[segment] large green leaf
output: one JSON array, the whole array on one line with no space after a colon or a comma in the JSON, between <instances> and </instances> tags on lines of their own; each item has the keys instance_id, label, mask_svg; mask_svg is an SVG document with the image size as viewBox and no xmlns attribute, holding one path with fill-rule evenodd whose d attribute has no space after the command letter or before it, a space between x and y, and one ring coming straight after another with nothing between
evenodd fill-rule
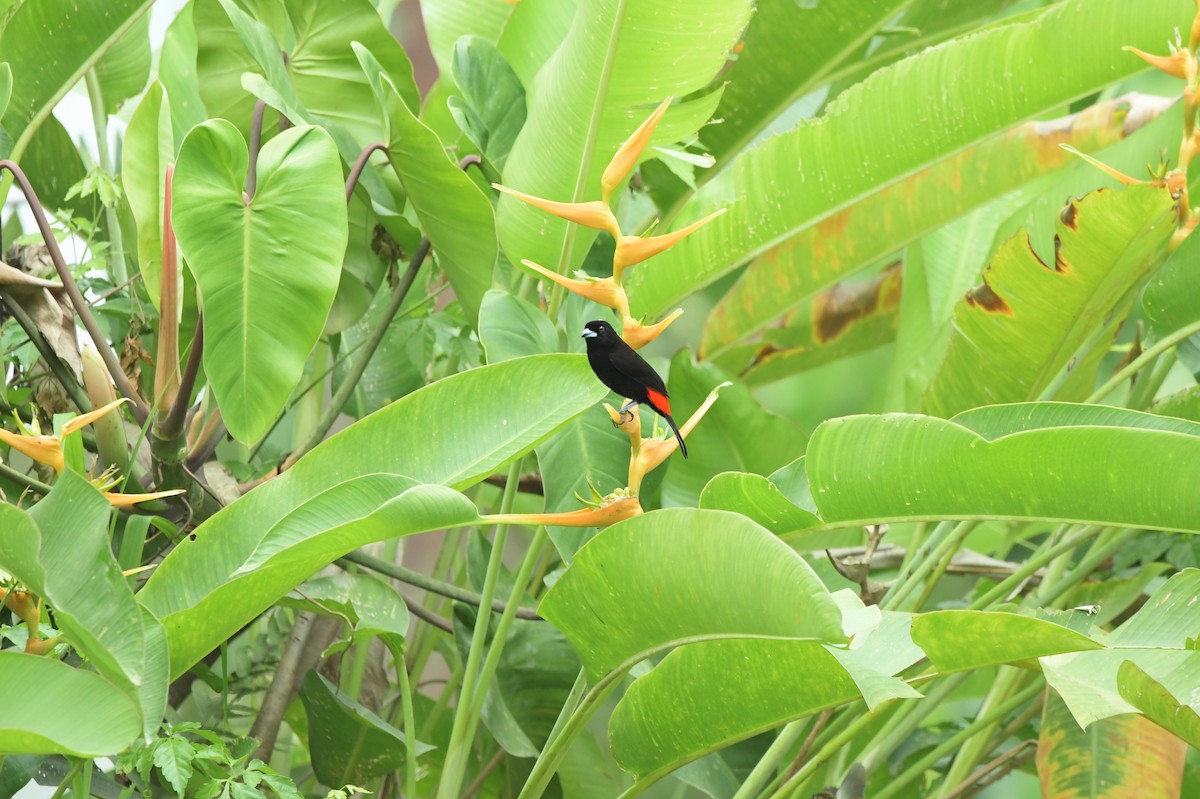
<instances>
[{"instance_id":1,"label":"large green leaf","mask_svg":"<svg viewBox=\"0 0 1200 799\"><path fill-rule=\"evenodd\" d=\"M946 610L915 615L912 626L913 641L922 648L935 668L944 673L1000 664L1034 660L1039 657L1067 652L1103 649L1103 645L1082 634L1048 621L1017 614L966 610Z\"/></svg>"},{"instance_id":2,"label":"large green leaf","mask_svg":"<svg viewBox=\"0 0 1200 799\"><path fill-rule=\"evenodd\" d=\"M172 669L179 674L238 627L222 618L234 607L253 616L302 581L334 558L366 542L417 530L413 525L466 518L469 502L425 487L398 498L404 487L419 482L466 488L525 453L601 397L603 388L593 380L584 357L549 355L515 360L458 374L415 392L355 424L318 446L290 469L213 516L196 529L196 538L173 551L155 571L138 597L171 629ZM223 586L236 573L238 584L229 594L231 605L213 604L213 597L226 596ZM405 517L389 525L388 518L403 511Z\"/></svg>"},{"instance_id":3,"label":"large green leaf","mask_svg":"<svg viewBox=\"0 0 1200 799\"><path fill-rule=\"evenodd\" d=\"M180 247L197 281L203 300L206 326L205 370L230 432L241 441L255 441L267 431L301 378L305 361L321 333L337 287L348 232L340 158L333 142L322 129L306 126L289 129L266 144L258 155L256 195L247 202L242 195L248 159L245 140L230 122L215 119L194 128L183 143L175 176L173 220ZM302 248L286 246L293 242L305 242Z\"/></svg>"},{"instance_id":4,"label":"large green leaf","mask_svg":"<svg viewBox=\"0 0 1200 799\"><path fill-rule=\"evenodd\" d=\"M540 613L564 632L576 647L592 681L629 668L650 655L680 644L723 638L783 638L838 642L844 640L838 606L804 560L770 533L745 517L719 511L672 509L645 514L609 527L584 546L541 603Z\"/></svg>"},{"instance_id":5,"label":"large green leaf","mask_svg":"<svg viewBox=\"0 0 1200 799\"><path fill-rule=\"evenodd\" d=\"M516 4L502 3L491 0L426 0L421 6L421 12L431 51L441 75L449 75L452 68L454 48L461 37L471 35L493 43L497 40L510 17L516 9Z\"/></svg>"},{"instance_id":6,"label":"large green leaf","mask_svg":"<svg viewBox=\"0 0 1200 799\"><path fill-rule=\"evenodd\" d=\"M242 73L265 71L269 80L275 67L286 73L304 107L321 123L331 123L346 131L359 148L385 138L385 128L375 110L372 90L348 43L358 41L375 53L407 104L414 108L419 104L411 64L368 0L329 3L322 0L242 0L239 5L275 39L269 67L261 61L266 52L250 53L241 32L217 0L195 0L195 24L198 42L197 65L201 93L210 114L234 121L244 133L248 128L255 100L243 90Z\"/></svg>"},{"instance_id":7,"label":"large green leaf","mask_svg":"<svg viewBox=\"0 0 1200 799\"><path fill-rule=\"evenodd\" d=\"M963 409L986 404L1036 399L1109 317L1122 318L1133 304L1133 295L1174 230L1175 202L1166 186L1142 185L1120 191L1102 190L1066 205L1056 225L1053 263L1044 262L1021 233L1005 241L984 271L984 283L968 292L954 310L952 335L946 355L924 394L923 408L934 414L948 416ZM1081 399L1091 390L1099 359L1086 357L1075 364L1071 391L1064 388L1056 393L1062 399Z\"/></svg>"},{"instance_id":8,"label":"large green leaf","mask_svg":"<svg viewBox=\"0 0 1200 799\"><path fill-rule=\"evenodd\" d=\"M404 734L344 693L314 670L305 676L300 695L308 718L308 740L314 774L324 785L364 784L381 775L403 767L406 751ZM433 748L418 742L415 749L418 755Z\"/></svg>"},{"instance_id":9,"label":"large green leaf","mask_svg":"<svg viewBox=\"0 0 1200 799\"><path fill-rule=\"evenodd\" d=\"M421 123L397 93L396 88L370 50L355 42L354 50L375 92L378 107L387 121L388 157L459 300L472 322L476 322L484 293L490 288L498 251L493 210L489 201L471 179L448 158L441 142L433 131Z\"/></svg>"},{"instance_id":10,"label":"large green leaf","mask_svg":"<svg viewBox=\"0 0 1200 799\"><path fill-rule=\"evenodd\" d=\"M699 497L699 506L705 508L732 511L748 517L777 535L785 535L819 526L822 521L809 511L794 504L769 480L761 475L736 472L724 472L714 477L705 487Z\"/></svg>"},{"instance_id":11,"label":"large green leaf","mask_svg":"<svg viewBox=\"0 0 1200 799\"><path fill-rule=\"evenodd\" d=\"M170 110L176 150L186 133L195 125L207 118L196 72L198 43L193 19L194 3L190 0L179 12L167 29L159 56L158 79L162 84L170 100Z\"/></svg>"},{"instance_id":12,"label":"large green leaf","mask_svg":"<svg viewBox=\"0 0 1200 799\"><path fill-rule=\"evenodd\" d=\"M870 708L895 698L918 698L920 694L893 675L918 661L922 655L909 636L909 618L899 613L882 617L877 608L866 609L856 597L844 595L846 632L855 636L850 650L802 640L754 639L706 641L671 652L655 669L635 682L615 709L610 726L613 754L622 767L637 774L640 781L652 781L665 773L718 748L820 710L865 697Z\"/></svg>"},{"instance_id":13,"label":"large green leaf","mask_svg":"<svg viewBox=\"0 0 1200 799\"><path fill-rule=\"evenodd\" d=\"M492 289L485 294L481 305L478 328L479 337L489 363L494 363L518 357L558 351L558 333L545 313L531 303L504 290Z\"/></svg>"},{"instance_id":14,"label":"large green leaf","mask_svg":"<svg viewBox=\"0 0 1200 799\"><path fill-rule=\"evenodd\" d=\"M1133 661L1125 661L1118 669L1118 689L1122 697L1151 720L1194 748L1200 748L1200 715L1196 711L1194 699L1190 690L1180 692L1185 698L1184 702L1177 698L1172 691L1148 674ZM1177 672L1172 675L1178 683L1181 676L1193 685L1200 674L1200 656L1192 656L1187 662L1183 671L1187 672L1187 677Z\"/></svg>"},{"instance_id":15,"label":"large green leaf","mask_svg":"<svg viewBox=\"0 0 1200 799\"><path fill-rule=\"evenodd\" d=\"M1193 647L1196 631L1200 626L1200 608L1195 599L1200 589L1200 569L1186 569L1166 581L1136 613L1105 640L1106 649L1092 652L1085 651L1042 658L1041 663L1048 682L1062 697L1079 725L1086 727L1094 722L1138 710L1145 703L1155 715L1162 711L1161 699L1149 703L1143 696L1147 683L1134 677L1127 667L1124 687L1120 678L1122 665L1129 661L1147 678L1156 682L1170 695L1188 697L1189 701L1173 711L1182 717L1187 711L1200 669L1200 658Z\"/></svg>"},{"instance_id":16,"label":"large green leaf","mask_svg":"<svg viewBox=\"0 0 1200 799\"><path fill-rule=\"evenodd\" d=\"M144 12L127 31L115 43L94 67L105 110L110 114L115 113L127 100L140 94L149 80L151 65L151 51L149 31L150 14Z\"/></svg>"},{"instance_id":17,"label":"large green leaf","mask_svg":"<svg viewBox=\"0 0 1200 799\"><path fill-rule=\"evenodd\" d=\"M879 72L841 95L820 118L745 152L720 180L709 182L682 213L683 222L723 205L731 211L658 258L653 269L630 275L635 312L659 313L692 291L803 232L804 236L776 253L777 261L762 265L760 283L775 279L776 308L754 307L755 317L736 325L744 332L756 329L831 280L815 283L810 264L826 264L836 247L839 262L848 256L839 242L815 251L813 246L855 222L853 261L861 266L882 256L879 245L893 247L1003 191L1022 168L1039 175L1041 154L1024 147L1010 151L1002 171L985 177L969 159L925 177L919 200L907 179L921 170L965 158L966 149L1003 130L1086 95L1146 68L1120 49L1127 44L1153 50L1163 31L1188 24L1195 10L1184 0L1157 3L1148 14L1120 0L1067 0L1026 21L994 27L926 51ZM889 203L854 207L892 185L907 186ZM989 72L998 63L1014 65L1014 79L995 81ZM879 217L874 226L851 218L850 208ZM949 197L961 191L979 198L966 206ZM931 126L930 119L954 119L954 124ZM862 119L887 120L887 124L862 125ZM796 255L799 250L813 250L814 260ZM945 212L925 211L925 203L934 203ZM946 182L939 186L928 180L937 176ZM805 289L789 291L801 279ZM818 234L816 227L825 221L828 228ZM879 242L870 245L870 228ZM908 235L890 234L901 227Z\"/></svg>"},{"instance_id":18,"label":"large green leaf","mask_svg":"<svg viewBox=\"0 0 1200 799\"><path fill-rule=\"evenodd\" d=\"M173 162L175 152L170 100L162 84L156 80L147 91L133 114L126 132L122 155L122 184L137 226L137 252L142 281L152 302L158 307L162 278L162 240L163 204L167 166Z\"/></svg>"},{"instance_id":19,"label":"large green leaf","mask_svg":"<svg viewBox=\"0 0 1200 799\"><path fill-rule=\"evenodd\" d=\"M1200 439L1193 424L1137 412L1060 403L1031 403L980 408L949 421L917 415L854 416L826 421L814 432L806 458L806 469L819 512L826 524L840 527L900 520L973 519L1036 519L1105 524L1200 532L1200 499L1185 486L1193 469L1200 465Z\"/></svg>"},{"instance_id":20,"label":"large green leaf","mask_svg":"<svg viewBox=\"0 0 1200 799\"><path fill-rule=\"evenodd\" d=\"M54 659L7 650L0 652L0 678L6 694L4 712L0 720L0 754L30 753L35 754L58 753L86 757L112 755L125 749L142 731L141 713L134 699L127 693L93 672L69 666Z\"/></svg>"},{"instance_id":21,"label":"large green leaf","mask_svg":"<svg viewBox=\"0 0 1200 799\"><path fill-rule=\"evenodd\" d=\"M468 36L455 43L452 74L460 95L448 99L449 109L462 131L498 171L503 168L516 137L524 124L526 115L525 92L520 80L494 44L478 36Z\"/></svg>"},{"instance_id":22,"label":"large green leaf","mask_svg":"<svg viewBox=\"0 0 1200 799\"><path fill-rule=\"evenodd\" d=\"M1154 335L1160 338L1200 319L1200 311L1190 299L1195 296L1200 282L1195 265L1200 262L1200 236L1193 231L1172 254L1170 258L1148 283L1142 298L1142 305Z\"/></svg>"},{"instance_id":23,"label":"large green leaf","mask_svg":"<svg viewBox=\"0 0 1200 799\"><path fill-rule=\"evenodd\" d=\"M721 389L721 397L689 436L689 458L673 457L662 485L663 504L694 506L706 484L719 473L734 470L766 475L803 454L807 441L806 433L791 420L769 413L742 384L735 382ZM672 361L668 384L676 423L681 424L695 412L710 393L729 378L717 368L707 363L696 363L688 352L682 350Z\"/></svg>"},{"instance_id":24,"label":"large green leaf","mask_svg":"<svg viewBox=\"0 0 1200 799\"><path fill-rule=\"evenodd\" d=\"M139 19L151 6L150 0L43 0L22 3L14 8L0 39L0 61L9 63L13 77L12 97L3 118L3 126L11 137L19 142L30 135L49 115L56 104Z\"/></svg>"},{"instance_id":25,"label":"large green leaf","mask_svg":"<svg viewBox=\"0 0 1200 799\"><path fill-rule=\"evenodd\" d=\"M528 119L506 163L503 181L514 189L557 201L599 200L601 175L611 156L648 114L669 95L687 96L703 88L720 69L748 20L752 4L746 0L583 0L556 52L527 84ZM529 259L565 273L578 266L597 232L577 227L505 195L499 203L499 233L511 261ZM673 108L661 121L654 140L661 145L693 135L710 116L720 93L715 92ZM510 50L500 47L513 60Z\"/></svg>"},{"instance_id":26,"label":"large green leaf","mask_svg":"<svg viewBox=\"0 0 1200 799\"><path fill-rule=\"evenodd\" d=\"M1133 715L1107 719L1083 730L1052 691L1044 707L1041 732L1037 750L1037 769L1044 796L1051 796L1057 799L1115 799L1119 797L1161 797L1165 799L1179 799L1181 781L1187 749L1183 742L1144 719Z\"/></svg>"}]
</instances>

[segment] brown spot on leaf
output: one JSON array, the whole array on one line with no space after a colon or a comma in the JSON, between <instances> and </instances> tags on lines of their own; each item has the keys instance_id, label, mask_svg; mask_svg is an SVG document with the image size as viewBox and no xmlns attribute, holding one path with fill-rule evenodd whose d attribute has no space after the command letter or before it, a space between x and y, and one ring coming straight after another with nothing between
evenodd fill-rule
<instances>
[{"instance_id":1,"label":"brown spot on leaf","mask_svg":"<svg viewBox=\"0 0 1200 799\"><path fill-rule=\"evenodd\" d=\"M898 305L902 278L901 264L897 262L888 266L880 274L868 281L853 284L839 283L818 294L814 300L812 317L814 342L820 344L829 343L842 335L859 320L882 310L890 310Z\"/></svg>"},{"instance_id":2,"label":"brown spot on leaf","mask_svg":"<svg viewBox=\"0 0 1200 799\"><path fill-rule=\"evenodd\" d=\"M1060 237L1056 234L1054 238L1055 265L1054 267L1056 272L1066 274L1072 272L1072 267L1065 260L1062 255L1062 243Z\"/></svg>"},{"instance_id":3,"label":"brown spot on leaf","mask_svg":"<svg viewBox=\"0 0 1200 799\"><path fill-rule=\"evenodd\" d=\"M965 297L968 304L989 313L998 313L1010 316L1013 315L1011 308L1000 296L996 294L988 284L984 283L967 291Z\"/></svg>"},{"instance_id":4,"label":"brown spot on leaf","mask_svg":"<svg viewBox=\"0 0 1200 799\"><path fill-rule=\"evenodd\" d=\"M1076 202L1072 201L1067 203L1060 213L1060 219L1065 226L1073 230L1077 230L1077 207Z\"/></svg>"}]
</instances>

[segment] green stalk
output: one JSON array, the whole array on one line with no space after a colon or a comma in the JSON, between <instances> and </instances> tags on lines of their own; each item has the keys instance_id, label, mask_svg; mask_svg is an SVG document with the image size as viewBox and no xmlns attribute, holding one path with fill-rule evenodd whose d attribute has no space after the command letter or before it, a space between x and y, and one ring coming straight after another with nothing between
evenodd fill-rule
<instances>
[{"instance_id":1,"label":"green stalk","mask_svg":"<svg viewBox=\"0 0 1200 799\"><path fill-rule=\"evenodd\" d=\"M1162 338L1123 368L1117 372L1107 381L1094 391L1084 402L1089 403L1096 403L1105 397L1124 381L1155 360L1157 356L1196 333L1200 332L1200 321L1196 321Z\"/></svg>"},{"instance_id":2,"label":"green stalk","mask_svg":"<svg viewBox=\"0 0 1200 799\"><path fill-rule=\"evenodd\" d=\"M115 166L111 163L107 137L108 116L104 108L102 92L95 70L90 68L85 76L97 142L98 164L100 168L111 175L116 175ZM114 283L119 285L128 281L128 273L125 262L123 246L123 238L116 209L105 205L105 216L110 242L110 260Z\"/></svg>"},{"instance_id":3,"label":"green stalk","mask_svg":"<svg viewBox=\"0 0 1200 799\"><path fill-rule=\"evenodd\" d=\"M735 794L733 799L753 799L768 781L772 771L779 767L808 727L808 718L787 723L783 728Z\"/></svg>"},{"instance_id":4,"label":"green stalk","mask_svg":"<svg viewBox=\"0 0 1200 799\"><path fill-rule=\"evenodd\" d=\"M897 609L940 563L947 553L952 553L978 522L972 521L941 522L922 547L923 552L914 558L915 566L907 577L901 576L880 602L880 607L884 609Z\"/></svg>"},{"instance_id":5,"label":"green stalk","mask_svg":"<svg viewBox=\"0 0 1200 799\"><path fill-rule=\"evenodd\" d=\"M507 535L507 525L497 525L481 597L481 612L478 613L465 667L445 763L437 795L437 799L459 799L476 724L472 718L479 681L481 674L479 670L481 654L485 646L491 613L486 611L493 601ZM501 503L501 513L510 513L516 495L523 459L519 458L510 466Z\"/></svg>"},{"instance_id":6,"label":"green stalk","mask_svg":"<svg viewBox=\"0 0 1200 799\"><path fill-rule=\"evenodd\" d=\"M391 651L396 668L400 691L404 724L403 729L405 740L405 773L404 780L406 797L416 797L416 729L411 686L404 653L404 644L395 642L390 637L385 640Z\"/></svg>"},{"instance_id":7,"label":"green stalk","mask_svg":"<svg viewBox=\"0 0 1200 799\"><path fill-rule=\"evenodd\" d=\"M930 714L941 707L946 698L970 676L970 672L962 672L954 675L938 676L936 686L927 692L923 700L899 705L895 714L864 748L864 754L860 759L869 774L879 766L914 733L920 722Z\"/></svg>"},{"instance_id":8,"label":"green stalk","mask_svg":"<svg viewBox=\"0 0 1200 799\"><path fill-rule=\"evenodd\" d=\"M974 735L981 729L1004 717L1008 713L1034 697L1044 688L1040 681L1035 683L984 715L979 717L964 729L947 739L888 783L873 799L891 799L913 782L920 778L926 770L943 757L956 749L965 741Z\"/></svg>"},{"instance_id":9,"label":"green stalk","mask_svg":"<svg viewBox=\"0 0 1200 799\"><path fill-rule=\"evenodd\" d=\"M786 759L797 761L800 753L807 745L810 749L824 746L828 741L841 734L849 724L855 721L867 711L864 703L844 706L841 713L837 716L814 736L810 734L812 741L808 741L798 746L793 746ZM759 794L759 796L772 796L791 776L791 769L782 769L776 775Z\"/></svg>"},{"instance_id":10,"label":"green stalk","mask_svg":"<svg viewBox=\"0 0 1200 799\"><path fill-rule=\"evenodd\" d=\"M1007 596L1009 592L1021 584L1024 580L1055 558L1074 549L1085 540L1095 534L1097 527L1090 525L1083 528L1080 532L1036 553L1025 561L1019 569L1007 577L970 605L971 610L982 610Z\"/></svg>"},{"instance_id":11,"label":"green stalk","mask_svg":"<svg viewBox=\"0 0 1200 799\"><path fill-rule=\"evenodd\" d=\"M970 776L991 740L993 734L1002 719L996 718L986 724L983 724L969 739L965 741L954 758L936 796L944 796L946 791L956 786ZM985 716L996 706L1003 703L1024 680L1029 673L1011 666L1003 666L998 669L996 677L976 716Z\"/></svg>"},{"instance_id":12,"label":"green stalk","mask_svg":"<svg viewBox=\"0 0 1200 799\"><path fill-rule=\"evenodd\" d=\"M816 774L817 770L836 754L847 743L872 722L877 719L876 713L868 711L847 725L843 730L828 741L772 795L772 799L784 799L790 796L797 796L800 789Z\"/></svg>"},{"instance_id":13,"label":"green stalk","mask_svg":"<svg viewBox=\"0 0 1200 799\"><path fill-rule=\"evenodd\" d=\"M1171 350L1163 354L1152 370L1150 375L1134 384L1127 402L1127 406L1133 409L1140 410L1150 405L1175 364L1177 357L1177 350Z\"/></svg>"},{"instance_id":14,"label":"green stalk","mask_svg":"<svg viewBox=\"0 0 1200 799\"><path fill-rule=\"evenodd\" d=\"M1049 587L1041 599L1044 605L1053 606L1063 600L1068 591L1077 585L1101 564L1137 536L1139 531L1127 528L1098 538L1092 548L1082 560L1056 584Z\"/></svg>"},{"instance_id":15,"label":"green stalk","mask_svg":"<svg viewBox=\"0 0 1200 799\"><path fill-rule=\"evenodd\" d=\"M585 694L579 704L570 714L559 730L556 722L557 734L549 740L536 761L517 799L538 799L544 792L573 741L623 677L629 668L622 668L610 673Z\"/></svg>"}]
</instances>

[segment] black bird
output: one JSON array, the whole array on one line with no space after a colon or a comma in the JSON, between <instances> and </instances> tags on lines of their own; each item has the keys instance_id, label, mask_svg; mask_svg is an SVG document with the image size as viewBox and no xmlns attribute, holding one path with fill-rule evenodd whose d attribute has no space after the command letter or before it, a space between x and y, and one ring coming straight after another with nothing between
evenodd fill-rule
<instances>
[{"instance_id":1,"label":"black bird","mask_svg":"<svg viewBox=\"0 0 1200 799\"><path fill-rule=\"evenodd\" d=\"M668 392L663 381L651 366L619 336L609 323L597 320L587 322L581 335L586 341L589 363L596 375L605 386L628 401L621 409L622 416L638 404L646 404L667 422L677 438L683 456L687 458L687 450L682 436L671 415Z\"/></svg>"}]
</instances>

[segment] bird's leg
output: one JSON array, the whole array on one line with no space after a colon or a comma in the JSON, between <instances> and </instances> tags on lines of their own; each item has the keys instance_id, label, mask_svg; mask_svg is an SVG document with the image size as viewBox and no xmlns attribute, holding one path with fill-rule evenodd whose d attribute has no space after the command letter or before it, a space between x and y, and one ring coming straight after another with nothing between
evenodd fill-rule
<instances>
[{"instance_id":1,"label":"bird's leg","mask_svg":"<svg viewBox=\"0 0 1200 799\"><path fill-rule=\"evenodd\" d=\"M635 419L635 414L632 409L640 403L634 400L629 400L621 407L619 412L622 420L618 426L619 426L632 421ZM628 419L625 418L628 413Z\"/></svg>"}]
</instances>

